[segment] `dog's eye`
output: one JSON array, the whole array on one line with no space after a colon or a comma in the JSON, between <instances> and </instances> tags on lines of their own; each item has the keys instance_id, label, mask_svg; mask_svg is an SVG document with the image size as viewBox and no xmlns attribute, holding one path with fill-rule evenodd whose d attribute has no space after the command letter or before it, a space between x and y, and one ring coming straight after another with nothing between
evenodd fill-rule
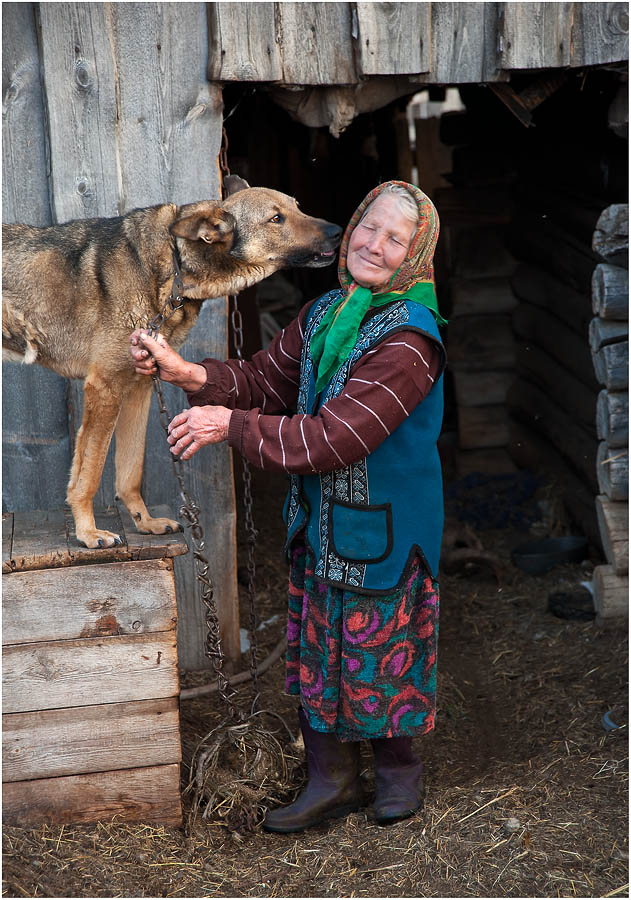
<instances>
[{"instance_id":1,"label":"dog's eye","mask_svg":"<svg viewBox=\"0 0 631 900\"><path fill-rule=\"evenodd\" d=\"M276 213L269 221L272 223L276 224L280 224L284 222L285 221L285 217L279 213Z\"/></svg>"}]
</instances>

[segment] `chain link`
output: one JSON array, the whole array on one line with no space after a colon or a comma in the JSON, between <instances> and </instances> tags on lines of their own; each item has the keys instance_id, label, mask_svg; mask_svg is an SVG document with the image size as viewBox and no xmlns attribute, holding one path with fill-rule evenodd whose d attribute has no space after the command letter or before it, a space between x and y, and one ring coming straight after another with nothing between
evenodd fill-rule
<instances>
[{"instance_id":1,"label":"chain link","mask_svg":"<svg viewBox=\"0 0 631 900\"><path fill-rule=\"evenodd\" d=\"M218 692L226 707L230 719L241 723L245 717L233 702L236 692L231 687L223 670L224 658L222 649L217 606L214 597L214 586L210 572L210 565L204 553L206 546L202 527L199 521L200 510L197 504L186 488L181 460L170 453L173 471L179 487L182 504L179 511L180 517L190 532L200 599L205 607L206 636L205 643L205 654L210 660L217 679ZM174 313L181 309L185 302L174 282L172 295L161 310L151 321L147 327L149 334L157 340L162 326ZM157 400L161 425L167 437L171 417L166 406L159 374L152 375L153 385Z\"/></svg>"}]
</instances>

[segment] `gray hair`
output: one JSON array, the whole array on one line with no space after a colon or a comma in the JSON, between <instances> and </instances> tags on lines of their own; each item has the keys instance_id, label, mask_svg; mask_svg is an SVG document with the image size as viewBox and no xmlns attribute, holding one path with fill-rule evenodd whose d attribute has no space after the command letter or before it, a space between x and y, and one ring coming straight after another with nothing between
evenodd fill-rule
<instances>
[{"instance_id":1,"label":"gray hair","mask_svg":"<svg viewBox=\"0 0 631 900\"><path fill-rule=\"evenodd\" d=\"M362 220L375 201L384 196L393 196L401 213L405 218L417 224L419 217L418 205L415 199L403 185L390 184L368 205L362 216Z\"/></svg>"}]
</instances>

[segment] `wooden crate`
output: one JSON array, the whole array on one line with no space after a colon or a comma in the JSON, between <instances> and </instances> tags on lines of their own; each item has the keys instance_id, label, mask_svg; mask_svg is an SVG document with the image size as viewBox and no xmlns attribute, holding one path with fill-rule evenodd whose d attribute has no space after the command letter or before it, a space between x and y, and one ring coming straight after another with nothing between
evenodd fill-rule
<instances>
[{"instance_id":1,"label":"wooden crate","mask_svg":"<svg viewBox=\"0 0 631 900\"><path fill-rule=\"evenodd\" d=\"M183 534L155 536L138 534L124 508L97 514L97 526L123 535L123 546L92 551L77 545L69 510L51 510L3 514L3 711L3 819L5 824L72 823L103 821L138 821L181 825L179 695L176 629L177 612L172 557L188 552ZM171 515L165 507L153 507L152 515Z\"/></svg>"}]
</instances>

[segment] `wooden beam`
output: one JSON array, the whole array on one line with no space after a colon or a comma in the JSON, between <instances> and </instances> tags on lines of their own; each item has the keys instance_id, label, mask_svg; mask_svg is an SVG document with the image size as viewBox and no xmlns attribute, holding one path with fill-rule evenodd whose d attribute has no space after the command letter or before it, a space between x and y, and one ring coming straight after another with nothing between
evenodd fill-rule
<instances>
[{"instance_id":1,"label":"wooden beam","mask_svg":"<svg viewBox=\"0 0 631 900\"><path fill-rule=\"evenodd\" d=\"M594 314L605 319L623 321L628 320L629 304L629 284L628 271L620 267L605 263L601 263L595 267L592 279L592 305Z\"/></svg>"},{"instance_id":2,"label":"wooden beam","mask_svg":"<svg viewBox=\"0 0 631 900\"><path fill-rule=\"evenodd\" d=\"M2 779L4 783L46 778L177 763L181 761L178 698L107 704L86 707L48 710L6 715L2 717L3 736Z\"/></svg>"},{"instance_id":3,"label":"wooden beam","mask_svg":"<svg viewBox=\"0 0 631 900\"><path fill-rule=\"evenodd\" d=\"M617 619L624 620L628 619L629 611L629 580L628 575L617 575L612 566L603 565L595 567L593 576L594 598L594 606L596 610L596 625L603 625L608 621Z\"/></svg>"},{"instance_id":4,"label":"wooden beam","mask_svg":"<svg viewBox=\"0 0 631 900\"><path fill-rule=\"evenodd\" d=\"M599 440L605 441L610 448L627 447L629 430L629 413L628 392L609 392L601 389L598 396L596 412L596 429Z\"/></svg>"},{"instance_id":5,"label":"wooden beam","mask_svg":"<svg viewBox=\"0 0 631 900\"><path fill-rule=\"evenodd\" d=\"M629 344L627 340L617 343L603 346L601 350L592 354L592 362L597 382L611 392L628 390Z\"/></svg>"},{"instance_id":6,"label":"wooden beam","mask_svg":"<svg viewBox=\"0 0 631 900\"><path fill-rule=\"evenodd\" d=\"M599 443L596 462L599 492L614 501L628 501L628 464L629 460L627 447L610 448L605 441Z\"/></svg>"},{"instance_id":7,"label":"wooden beam","mask_svg":"<svg viewBox=\"0 0 631 900\"><path fill-rule=\"evenodd\" d=\"M43 821L52 824L78 824L94 822L142 822L175 826L181 825L182 813L179 789L180 768L178 764L159 766L19 782L3 785L3 824L22 827L39 826Z\"/></svg>"},{"instance_id":8,"label":"wooden beam","mask_svg":"<svg viewBox=\"0 0 631 900\"><path fill-rule=\"evenodd\" d=\"M614 204L604 209L598 220L593 236L592 249L608 261L628 269L628 260L629 238L628 229L629 209L628 204Z\"/></svg>"},{"instance_id":9,"label":"wooden beam","mask_svg":"<svg viewBox=\"0 0 631 900\"><path fill-rule=\"evenodd\" d=\"M596 499L596 509L604 553L608 563L617 575L628 574L629 552L628 503L611 501L606 495L598 495Z\"/></svg>"}]
</instances>

